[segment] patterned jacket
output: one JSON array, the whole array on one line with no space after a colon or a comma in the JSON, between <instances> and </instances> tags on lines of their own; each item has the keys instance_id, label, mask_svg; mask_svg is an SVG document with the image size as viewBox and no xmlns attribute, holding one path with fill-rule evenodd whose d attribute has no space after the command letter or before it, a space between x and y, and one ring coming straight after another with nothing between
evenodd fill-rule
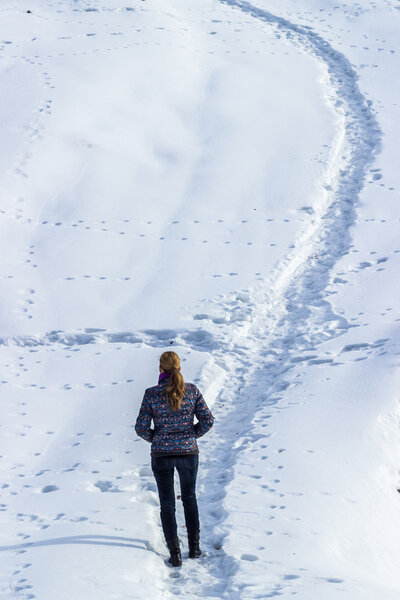
<instances>
[{"instance_id":1,"label":"patterned jacket","mask_svg":"<svg viewBox=\"0 0 400 600\"><path fill-rule=\"evenodd\" d=\"M196 439L203 435L213 426L214 418L198 388L193 383L185 383L184 395L180 410L172 411L167 398L166 388L168 384L169 378L165 378L158 385L146 389L135 426L135 430L138 436L151 443L151 456L179 455L184 454L197 454L199 451ZM152 418L154 423L154 429L150 428ZM194 416L198 418L198 423L194 424Z\"/></svg>"}]
</instances>

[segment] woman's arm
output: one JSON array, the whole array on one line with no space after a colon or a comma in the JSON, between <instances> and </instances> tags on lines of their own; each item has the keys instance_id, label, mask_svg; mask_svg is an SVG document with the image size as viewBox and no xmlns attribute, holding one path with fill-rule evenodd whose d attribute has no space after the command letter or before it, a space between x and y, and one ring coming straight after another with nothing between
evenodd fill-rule
<instances>
[{"instance_id":1,"label":"woman's arm","mask_svg":"<svg viewBox=\"0 0 400 600\"><path fill-rule=\"evenodd\" d=\"M207 405L202 395L197 388L197 394L195 409L195 414L199 422L194 425L194 429L195 437L198 438L205 434L213 425L215 419Z\"/></svg>"},{"instance_id":2,"label":"woman's arm","mask_svg":"<svg viewBox=\"0 0 400 600\"><path fill-rule=\"evenodd\" d=\"M150 428L152 416L152 410L151 405L149 401L145 392L137 419L136 418L135 430L138 436L151 443L154 433L154 429Z\"/></svg>"}]
</instances>

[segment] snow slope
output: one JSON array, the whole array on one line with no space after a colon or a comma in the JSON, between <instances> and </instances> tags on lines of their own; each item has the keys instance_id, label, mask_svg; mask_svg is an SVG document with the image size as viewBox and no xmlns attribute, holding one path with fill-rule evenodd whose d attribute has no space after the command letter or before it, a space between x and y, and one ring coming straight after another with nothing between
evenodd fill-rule
<instances>
[{"instance_id":1,"label":"snow slope","mask_svg":"<svg viewBox=\"0 0 400 600\"><path fill-rule=\"evenodd\" d=\"M0 591L6 598L125 598L162 597L251 599L273 597L375 599L398 598L400 583L397 569L399 510L398 306L398 123L393 119L399 98L397 79L399 2L385 1L340 4L315 0L168 2L149 0L124 4L116 0L5 2L0 9L5 37L1 45L1 209L2 277L0 348L2 370ZM203 558L188 562L182 506L176 502L185 563L181 569L168 569L148 444L136 437L133 426L145 387L155 384L159 352L171 346L183 357L185 378L197 382L217 419L213 430L201 440L198 488Z\"/></svg>"}]
</instances>

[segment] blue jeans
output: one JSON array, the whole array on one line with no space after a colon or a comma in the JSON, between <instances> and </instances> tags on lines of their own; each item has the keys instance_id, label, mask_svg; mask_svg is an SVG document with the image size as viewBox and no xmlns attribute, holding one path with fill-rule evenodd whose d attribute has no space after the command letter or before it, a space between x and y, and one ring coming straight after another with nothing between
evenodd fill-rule
<instances>
[{"instance_id":1,"label":"blue jeans","mask_svg":"<svg viewBox=\"0 0 400 600\"><path fill-rule=\"evenodd\" d=\"M185 456L151 456L151 467L157 484L160 502L160 514L165 540L169 541L177 538L177 525L175 515L174 467L176 467L179 475L181 492L181 497L183 504L187 533L190 534L199 529L199 516L195 489L199 458L198 453Z\"/></svg>"}]
</instances>

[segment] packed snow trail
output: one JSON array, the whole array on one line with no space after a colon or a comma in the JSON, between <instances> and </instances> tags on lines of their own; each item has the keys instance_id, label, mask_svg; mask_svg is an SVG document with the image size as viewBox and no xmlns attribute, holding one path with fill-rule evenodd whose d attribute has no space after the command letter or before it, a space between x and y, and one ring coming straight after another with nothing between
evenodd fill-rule
<instances>
[{"instance_id":1,"label":"packed snow trail","mask_svg":"<svg viewBox=\"0 0 400 600\"><path fill-rule=\"evenodd\" d=\"M335 366L333 359L319 359L315 354L307 357L306 352L318 352L318 345L326 339L344 334L351 326L345 319L333 312L325 291L331 270L338 259L350 249L349 227L353 224L358 198L368 169L380 148L381 132L370 105L357 86L357 76L346 57L310 28L298 25L256 7L248 2L220 0L224 3L270 25L269 34L282 37L326 66L325 92L328 100L337 113L337 130L327 170L313 205L314 213L304 234L295 241L293 252L277 267L270 291L264 288L232 296L221 305L226 312L235 311L235 326L231 323L225 335L225 341L213 354L228 373L215 406L216 432L211 441L206 438L202 446L206 457L200 476L200 490L206 494L207 501L200 500L204 525L202 531L203 543L209 554L195 567L187 566L189 573L172 579L171 593L185 597L224 598L235 600L242 598L262 598L285 593L285 588L292 589L293 581L284 582L273 589L261 589L250 582L246 585L235 583L234 575L240 571L240 562L223 550L224 540L232 531L223 525L228 513L223 506L229 484L235 485L234 467L240 452L262 436L252 432L254 418L282 399L282 393L288 385L284 375L300 360L314 360L316 365L328 362ZM318 591L328 599L328 591ZM242 309L242 323L237 314Z\"/></svg>"}]
</instances>

